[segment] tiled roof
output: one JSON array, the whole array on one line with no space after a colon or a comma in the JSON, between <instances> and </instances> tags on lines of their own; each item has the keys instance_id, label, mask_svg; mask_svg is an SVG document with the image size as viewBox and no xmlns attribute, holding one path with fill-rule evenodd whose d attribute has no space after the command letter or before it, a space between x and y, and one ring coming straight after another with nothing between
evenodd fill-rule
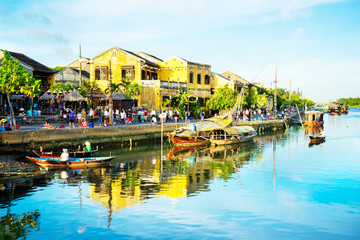
<instances>
[{"instance_id":1,"label":"tiled roof","mask_svg":"<svg viewBox=\"0 0 360 240\"><path fill-rule=\"evenodd\" d=\"M9 50L9 54L14 58L32 67L34 70L35 71L47 73L54 73L54 71L48 67L42 64L27 56L21 53L11 52Z\"/></svg>"},{"instance_id":2,"label":"tiled roof","mask_svg":"<svg viewBox=\"0 0 360 240\"><path fill-rule=\"evenodd\" d=\"M90 73L84 70L81 71L82 76L86 77L90 79ZM79 69L71 68L71 69L75 71L79 74Z\"/></svg>"}]
</instances>

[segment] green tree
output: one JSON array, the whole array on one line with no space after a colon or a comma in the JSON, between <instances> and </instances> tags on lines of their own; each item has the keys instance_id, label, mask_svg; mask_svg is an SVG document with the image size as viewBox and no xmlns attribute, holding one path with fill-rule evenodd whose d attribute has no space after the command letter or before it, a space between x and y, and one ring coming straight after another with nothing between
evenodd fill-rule
<instances>
[{"instance_id":1,"label":"green tree","mask_svg":"<svg viewBox=\"0 0 360 240\"><path fill-rule=\"evenodd\" d=\"M40 88L40 80L37 80L30 75L23 66L20 65L18 61L14 61L8 52L4 50L4 58L2 62L2 66L0 66L0 88L7 96L7 100L10 108L11 122L13 127L16 125L14 116L14 112L10 100L10 94L22 92L22 93L27 94L34 96L39 93L38 89Z\"/></svg>"},{"instance_id":2,"label":"green tree","mask_svg":"<svg viewBox=\"0 0 360 240\"><path fill-rule=\"evenodd\" d=\"M179 113L180 118L184 118L186 110L189 108L190 111L190 100L191 96L186 88L181 88L180 91L180 93L174 96L175 102L175 108L177 108Z\"/></svg>"},{"instance_id":3,"label":"green tree","mask_svg":"<svg viewBox=\"0 0 360 240\"><path fill-rule=\"evenodd\" d=\"M229 109L233 108L235 104L237 99L238 93L236 92L232 89L227 86L229 85L225 85L224 87L216 89L216 91L214 97L208 101L206 105L209 109L221 111L222 110Z\"/></svg>"},{"instance_id":4,"label":"green tree","mask_svg":"<svg viewBox=\"0 0 360 240\"><path fill-rule=\"evenodd\" d=\"M57 71L61 71L65 68L58 66L56 67L50 69L52 69Z\"/></svg>"},{"instance_id":5,"label":"green tree","mask_svg":"<svg viewBox=\"0 0 360 240\"><path fill-rule=\"evenodd\" d=\"M129 98L134 99L132 100L137 99L141 92L141 85L140 85L137 83L131 83L131 84L126 86L124 90L124 94Z\"/></svg>"},{"instance_id":6,"label":"green tree","mask_svg":"<svg viewBox=\"0 0 360 240\"><path fill-rule=\"evenodd\" d=\"M169 107L167 108L171 107L172 100L170 99L166 99L162 104L162 105L164 108Z\"/></svg>"},{"instance_id":7,"label":"green tree","mask_svg":"<svg viewBox=\"0 0 360 240\"><path fill-rule=\"evenodd\" d=\"M122 84L118 83L112 83L112 92L115 93L119 91L120 89L121 91L123 87ZM109 92L109 88L108 86L105 90L105 93L108 94Z\"/></svg>"}]
</instances>

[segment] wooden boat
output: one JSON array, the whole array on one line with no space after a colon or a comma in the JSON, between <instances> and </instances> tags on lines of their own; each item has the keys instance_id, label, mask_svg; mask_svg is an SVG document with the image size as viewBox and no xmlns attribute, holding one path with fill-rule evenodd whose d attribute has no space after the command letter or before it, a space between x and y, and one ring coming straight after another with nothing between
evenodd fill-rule
<instances>
[{"instance_id":1,"label":"wooden boat","mask_svg":"<svg viewBox=\"0 0 360 240\"><path fill-rule=\"evenodd\" d=\"M332 102L330 106L329 107L329 114L332 115L340 115L341 113L341 106L336 102Z\"/></svg>"},{"instance_id":2,"label":"wooden boat","mask_svg":"<svg viewBox=\"0 0 360 240\"><path fill-rule=\"evenodd\" d=\"M257 134L256 130L253 127L249 126L236 126L232 127L228 127L220 129L216 129L210 132L210 141L212 145L222 145L235 144L252 140Z\"/></svg>"},{"instance_id":3,"label":"wooden boat","mask_svg":"<svg viewBox=\"0 0 360 240\"><path fill-rule=\"evenodd\" d=\"M320 111L307 111L306 110L305 115L304 125L310 127L318 127L323 126L324 120L323 122L323 117L324 113Z\"/></svg>"},{"instance_id":4,"label":"wooden boat","mask_svg":"<svg viewBox=\"0 0 360 240\"><path fill-rule=\"evenodd\" d=\"M77 158L90 157L99 150L92 150L89 152L83 151L69 152L69 158ZM62 152L45 152L41 151L33 150L34 153L41 158L60 158Z\"/></svg>"},{"instance_id":5,"label":"wooden boat","mask_svg":"<svg viewBox=\"0 0 360 240\"><path fill-rule=\"evenodd\" d=\"M339 103L339 105L341 109L341 114L345 115L348 114L348 109L349 111L348 105L343 103Z\"/></svg>"},{"instance_id":6,"label":"wooden boat","mask_svg":"<svg viewBox=\"0 0 360 240\"><path fill-rule=\"evenodd\" d=\"M48 158L32 157L26 156L27 159L34 162L42 167L58 168L71 167L69 168L84 167L91 167L100 166L105 164L115 158L113 157L115 156L109 157L99 157L77 158L72 158L67 161L61 161L60 158Z\"/></svg>"},{"instance_id":7,"label":"wooden boat","mask_svg":"<svg viewBox=\"0 0 360 240\"><path fill-rule=\"evenodd\" d=\"M206 145L210 143L210 132L215 129L224 128L232 123L232 119L225 115L222 116L218 116L201 121L193 124L189 124L174 131L166 134L175 145L186 146L202 145Z\"/></svg>"},{"instance_id":8,"label":"wooden boat","mask_svg":"<svg viewBox=\"0 0 360 240\"><path fill-rule=\"evenodd\" d=\"M325 136L309 136L310 140L310 144L317 144L321 143L325 141Z\"/></svg>"}]
</instances>

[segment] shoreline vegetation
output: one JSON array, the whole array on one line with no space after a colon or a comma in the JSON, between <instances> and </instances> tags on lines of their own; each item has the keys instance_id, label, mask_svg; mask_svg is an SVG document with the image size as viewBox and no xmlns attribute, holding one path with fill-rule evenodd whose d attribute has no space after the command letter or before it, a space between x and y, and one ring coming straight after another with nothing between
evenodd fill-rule
<instances>
[{"instance_id":1,"label":"shoreline vegetation","mask_svg":"<svg viewBox=\"0 0 360 240\"><path fill-rule=\"evenodd\" d=\"M360 106L360 97L355 97L357 98L348 97L350 98L340 98L338 101L339 103L343 103L348 105L351 108L359 108Z\"/></svg>"}]
</instances>

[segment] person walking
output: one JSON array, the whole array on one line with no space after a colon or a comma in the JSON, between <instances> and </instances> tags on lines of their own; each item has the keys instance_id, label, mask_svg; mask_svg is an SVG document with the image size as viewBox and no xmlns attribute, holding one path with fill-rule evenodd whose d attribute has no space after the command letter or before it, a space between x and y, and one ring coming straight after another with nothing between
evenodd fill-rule
<instances>
[{"instance_id":1,"label":"person walking","mask_svg":"<svg viewBox=\"0 0 360 240\"><path fill-rule=\"evenodd\" d=\"M81 122L81 113L80 110L77 114L77 118L79 126L80 128Z\"/></svg>"},{"instance_id":2,"label":"person walking","mask_svg":"<svg viewBox=\"0 0 360 240\"><path fill-rule=\"evenodd\" d=\"M90 122L92 122L94 117L94 112L92 108L90 108L89 112Z\"/></svg>"},{"instance_id":3,"label":"person walking","mask_svg":"<svg viewBox=\"0 0 360 240\"><path fill-rule=\"evenodd\" d=\"M86 113L85 109L82 109L81 116L81 122L86 122Z\"/></svg>"},{"instance_id":4,"label":"person walking","mask_svg":"<svg viewBox=\"0 0 360 240\"><path fill-rule=\"evenodd\" d=\"M174 119L175 123L177 123L179 115L178 111L176 109L174 112Z\"/></svg>"},{"instance_id":5,"label":"person walking","mask_svg":"<svg viewBox=\"0 0 360 240\"><path fill-rule=\"evenodd\" d=\"M72 128L76 127L74 125L75 118L75 114L73 110L70 110L69 119L69 127L74 127Z\"/></svg>"}]
</instances>

